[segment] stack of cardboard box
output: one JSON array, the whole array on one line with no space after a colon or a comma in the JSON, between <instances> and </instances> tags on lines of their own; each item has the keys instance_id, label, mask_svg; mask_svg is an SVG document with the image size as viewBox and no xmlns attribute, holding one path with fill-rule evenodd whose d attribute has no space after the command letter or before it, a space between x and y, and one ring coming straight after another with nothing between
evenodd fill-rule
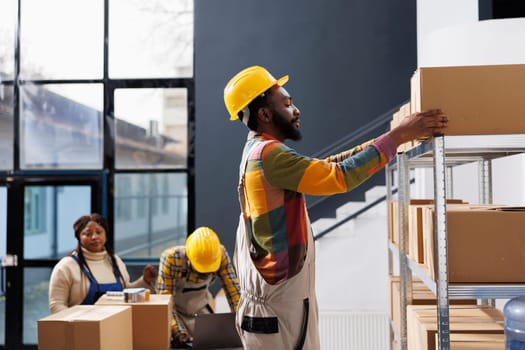
<instances>
[{"instance_id":1,"label":"stack of cardboard box","mask_svg":"<svg viewBox=\"0 0 525 350\"><path fill-rule=\"evenodd\" d=\"M171 295L155 295L150 295L150 300L131 303L125 302L123 296L113 296L103 295L95 305L78 305L38 320L38 349L43 350L55 350L59 349L76 350L166 350L170 349L171 328L170 328L172 301Z\"/></svg>"},{"instance_id":2,"label":"stack of cardboard box","mask_svg":"<svg viewBox=\"0 0 525 350\"><path fill-rule=\"evenodd\" d=\"M501 350L505 349L504 336L504 319L501 312L495 308L489 307L462 305L451 305L449 308L449 329L451 335L458 334L468 334L471 343L478 343L476 349L481 349L481 344L486 343L488 334L497 335L491 339L492 345L486 349L497 350ZM437 324L437 310L436 306L421 305L407 305L407 340L408 350L437 350L436 337L438 329Z\"/></svg>"},{"instance_id":3,"label":"stack of cardboard box","mask_svg":"<svg viewBox=\"0 0 525 350\"><path fill-rule=\"evenodd\" d=\"M132 313L132 324L133 350L165 350L170 348L171 329L170 324L171 320L172 300L171 295L152 294L149 301L131 303L127 303L120 298L104 295L96 302L96 306L107 305L130 305Z\"/></svg>"},{"instance_id":4,"label":"stack of cardboard box","mask_svg":"<svg viewBox=\"0 0 525 350\"><path fill-rule=\"evenodd\" d=\"M401 315L400 292L400 283L399 276L390 276L390 298L391 296L390 305L391 305L390 312L390 317L395 334L399 335L401 331ZM437 298L435 294L419 279L415 278L412 284L412 298L411 305L418 305L435 306ZM476 299L461 299L459 300L450 300L450 305L469 305L474 306L478 303Z\"/></svg>"},{"instance_id":5,"label":"stack of cardboard box","mask_svg":"<svg viewBox=\"0 0 525 350\"><path fill-rule=\"evenodd\" d=\"M525 283L525 255L521 253L525 250L525 237L523 233L523 224L525 220L525 207L494 205L474 205L466 203L459 199L449 199L446 205L449 283ZM431 199L411 199L408 207L407 230L408 249L407 256L412 260L418 263L423 270L428 272L430 278L435 279L437 271L437 260L435 256L435 239L434 205ZM396 247L400 242L398 222L399 210L397 201L392 201L389 205L389 239Z\"/></svg>"},{"instance_id":6,"label":"stack of cardboard box","mask_svg":"<svg viewBox=\"0 0 525 350\"><path fill-rule=\"evenodd\" d=\"M390 128L395 128L406 115L436 108L442 109L449 119L448 127L444 131L444 135L480 135L525 134L525 119L522 115L525 97L525 64L520 64L502 65L450 67L420 67L411 78L411 101L394 114ZM505 206L476 206L448 202L446 210L448 283L525 283L525 240L522 229L525 218L525 209ZM456 305L450 300L449 312L450 344L452 350L483 349L497 350L505 348L503 330L503 318L498 309ZM435 280L437 273L437 258L435 254L435 237L434 205L412 203L408 212L408 257L416 262ZM437 306L416 305L419 298L419 287L414 284L412 305L407 306L408 349L413 350L436 349ZM394 245L399 244L398 220L399 216L397 202L390 202L388 208L388 237ZM392 318L396 324L394 306L399 305L399 291L391 284L392 302ZM401 146L398 151L405 151L418 144L413 142ZM394 326L397 333L400 326Z\"/></svg>"}]
</instances>

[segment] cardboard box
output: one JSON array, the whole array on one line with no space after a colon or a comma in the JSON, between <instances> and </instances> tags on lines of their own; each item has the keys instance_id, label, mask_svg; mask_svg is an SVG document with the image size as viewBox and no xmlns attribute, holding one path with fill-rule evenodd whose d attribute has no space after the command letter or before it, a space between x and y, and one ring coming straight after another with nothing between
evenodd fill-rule
<instances>
[{"instance_id":1,"label":"cardboard box","mask_svg":"<svg viewBox=\"0 0 525 350\"><path fill-rule=\"evenodd\" d=\"M523 232L523 224L525 220L525 208L485 206L454 207L448 206L447 211L448 277L450 283L525 283L525 236ZM425 264L429 271L431 278L435 279L437 272L437 260L434 255L434 217L433 208L424 208L423 225Z\"/></svg>"},{"instance_id":2,"label":"cardboard box","mask_svg":"<svg viewBox=\"0 0 525 350\"><path fill-rule=\"evenodd\" d=\"M399 223L400 225L399 217L400 213L399 212L400 209L398 200L391 200L389 207L390 212L389 216L391 217L390 223L391 237L391 242L399 247L400 240ZM424 199L410 199L409 206L411 205L424 204L428 204L430 200ZM408 231L408 222L406 227ZM406 248L409 249L409 247ZM409 252L406 253L409 254Z\"/></svg>"},{"instance_id":3,"label":"cardboard box","mask_svg":"<svg viewBox=\"0 0 525 350\"><path fill-rule=\"evenodd\" d=\"M434 200L430 199L420 199L418 200L411 200L408 211L408 234L409 252L408 256L417 263L423 264L424 262L423 230L423 217L422 219L423 208L432 207L434 206ZM447 199L447 204L468 204L460 199Z\"/></svg>"},{"instance_id":4,"label":"cardboard box","mask_svg":"<svg viewBox=\"0 0 525 350\"><path fill-rule=\"evenodd\" d=\"M506 350L505 338L504 334L454 334L454 333L450 335L450 350ZM438 347L438 336L436 333L436 350Z\"/></svg>"},{"instance_id":5,"label":"cardboard box","mask_svg":"<svg viewBox=\"0 0 525 350\"><path fill-rule=\"evenodd\" d=\"M410 199L407 211L407 221L406 225L407 233L407 239L408 245L406 254L414 260L414 261L422 263L424 254L423 252L422 237L422 230L417 228L418 223L414 223L410 215L414 216L414 212L411 213L411 207L422 206L428 206L434 203L432 199ZM395 245L399 247L400 240L399 225L399 204L397 199L391 201L388 206L388 214L389 220L388 225L389 233L388 235L391 242ZM459 204L466 203L459 199L448 199L446 203L453 204ZM418 220L418 214L416 210L415 214L416 216L415 220ZM419 257L421 254L421 260Z\"/></svg>"},{"instance_id":6,"label":"cardboard box","mask_svg":"<svg viewBox=\"0 0 525 350\"><path fill-rule=\"evenodd\" d=\"M110 350L121 349L123 350L132 349L133 345L132 340L132 322L131 308L128 306L112 306L96 307L92 305L78 305L43 318L37 321L38 335L38 350Z\"/></svg>"},{"instance_id":7,"label":"cardboard box","mask_svg":"<svg viewBox=\"0 0 525 350\"><path fill-rule=\"evenodd\" d=\"M124 302L123 297L119 297L103 295L96 303L96 306L115 305L127 305L131 307L132 315L132 324L133 350L165 350L170 349L171 329L170 324L171 320L172 300L171 295L152 294L149 301L145 301L133 303L128 303Z\"/></svg>"},{"instance_id":8,"label":"cardboard box","mask_svg":"<svg viewBox=\"0 0 525 350\"><path fill-rule=\"evenodd\" d=\"M399 278L391 278L390 282L391 290L390 288L391 302L391 318L395 334L399 337L401 330L401 313L400 290L400 285ZM436 305L436 296L422 281L415 279L412 284L412 300L411 305ZM474 306L478 303L476 299L459 299L461 300L452 299L448 301L450 305L469 305Z\"/></svg>"},{"instance_id":9,"label":"cardboard box","mask_svg":"<svg viewBox=\"0 0 525 350\"><path fill-rule=\"evenodd\" d=\"M525 132L525 120L523 113L525 94L525 64L464 66L440 67L426 67L418 68L411 78L411 112L418 112L430 109L441 108L449 119L448 127L444 130L446 135L517 134Z\"/></svg>"},{"instance_id":10,"label":"cardboard box","mask_svg":"<svg viewBox=\"0 0 525 350\"><path fill-rule=\"evenodd\" d=\"M459 333L476 334L504 334L503 314L495 308L489 308L477 306L451 305L449 308L449 329L451 334ZM407 305L407 336L408 350L437 350L435 338L437 333L437 308L434 306L420 305Z\"/></svg>"}]
</instances>

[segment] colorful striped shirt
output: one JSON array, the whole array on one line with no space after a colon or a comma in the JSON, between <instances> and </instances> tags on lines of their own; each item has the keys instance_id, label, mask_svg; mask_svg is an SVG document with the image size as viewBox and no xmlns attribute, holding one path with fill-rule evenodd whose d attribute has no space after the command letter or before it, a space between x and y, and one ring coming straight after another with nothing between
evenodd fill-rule
<instances>
[{"instance_id":1,"label":"colorful striped shirt","mask_svg":"<svg viewBox=\"0 0 525 350\"><path fill-rule=\"evenodd\" d=\"M156 289L158 294L170 294L174 296L176 293L176 281L184 279L189 282L200 283L205 282L210 274L204 274L194 270L185 255L185 246L176 246L164 251L161 256L160 261ZM221 244L221 248L223 252L220 266L218 271L213 274L212 282L217 276L219 276L230 307L232 311L236 311L240 297L239 290L239 284L236 272L226 249ZM187 333L181 321L177 321L176 310L173 310L171 325L173 335L177 336L182 333Z\"/></svg>"},{"instance_id":2,"label":"colorful striped shirt","mask_svg":"<svg viewBox=\"0 0 525 350\"><path fill-rule=\"evenodd\" d=\"M251 257L256 267L266 281L271 284L281 283L294 276L301 270L306 254L309 225L308 215L303 194L314 195L328 195L350 191L386 165L395 156L396 146L390 136L383 136L336 155L331 156L323 160L304 156L267 134L256 134L251 132L244 149L243 159L247 157L244 182L246 199L245 208L250 221Z\"/></svg>"}]
</instances>

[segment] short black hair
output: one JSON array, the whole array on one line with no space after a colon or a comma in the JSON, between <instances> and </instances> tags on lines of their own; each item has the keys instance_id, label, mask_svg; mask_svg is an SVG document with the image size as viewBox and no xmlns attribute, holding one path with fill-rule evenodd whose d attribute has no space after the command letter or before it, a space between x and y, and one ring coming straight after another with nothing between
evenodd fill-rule
<instances>
[{"instance_id":1,"label":"short black hair","mask_svg":"<svg viewBox=\"0 0 525 350\"><path fill-rule=\"evenodd\" d=\"M257 115L259 109L268 106L268 97L271 93L271 87L265 91L250 102L248 106L249 112L249 119L247 125L250 130L257 131L258 125L258 120ZM242 121L242 110L240 113L239 119Z\"/></svg>"}]
</instances>

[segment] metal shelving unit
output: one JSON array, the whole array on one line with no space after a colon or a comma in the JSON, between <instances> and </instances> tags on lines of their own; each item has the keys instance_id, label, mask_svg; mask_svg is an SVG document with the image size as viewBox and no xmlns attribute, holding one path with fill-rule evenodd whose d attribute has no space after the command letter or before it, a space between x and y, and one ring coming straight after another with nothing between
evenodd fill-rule
<instances>
[{"instance_id":1,"label":"metal shelving unit","mask_svg":"<svg viewBox=\"0 0 525 350\"><path fill-rule=\"evenodd\" d=\"M396 158L386 168L387 201L392 201L392 186L394 170L398 175L399 235L399 248L389 242L389 267L391 276L394 256L399 260L401 319L401 330L397 337L400 350L407 350L406 306L412 302L412 275L419 277L431 291L436 294L438 311L437 315L439 350L450 350L449 309L449 299L465 299L472 298L481 299L482 305L492 299L505 299L525 294L525 284L448 284L447 248L446 199L451 192L452 184L451 169L455 166L475 162L479 162L479 193L480 203L492 203L492 186L491 171L493 159L518 154L525 153L525 135L438 136L403 153L399 153ZM434 178L434 200L436 220L436 237L437 271L435 282L418 264L407 257L408 243L407 239L408 207L410 199L409 188L409 170L422 167L432 167Z\"/></svg>"}]
</instances>

